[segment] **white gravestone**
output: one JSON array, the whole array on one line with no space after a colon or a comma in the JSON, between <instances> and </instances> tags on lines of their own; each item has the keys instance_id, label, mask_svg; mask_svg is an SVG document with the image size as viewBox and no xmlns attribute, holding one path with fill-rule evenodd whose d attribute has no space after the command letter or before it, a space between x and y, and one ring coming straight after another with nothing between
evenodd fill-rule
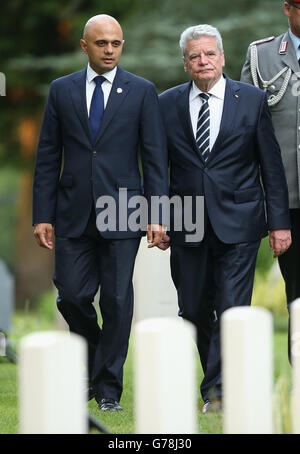
<instances>
[{"instance_id":1,"label":"white gravestone","mask_svg":"<svg viewBox=\"0 0 300 454\"><path fill-rule=\"evenodd\" d=\"M0 72L0 96L6 96L6 77L4 73Z\"/></svg>"},{"instance_id":2,"label":"white gravestone","mask_svg":"<svg viewBox=\"0 0 300 454\"><path fill-rule=\"evenodd\" d=\"M223 388L224 422L224 433L229 434L271 434L273 430L272 408L273 365L272 336L273 332L271 315L266 309L255 307L236 307L225 311L221 319L222 366Z\"/></svg>"},{"instance_id":3,"label":"white gravestone","mask_svg":"<svg viewBox=\"0 0 300 454\"><path fill-rule=\"evenodd\" d=\"M143 434L187 434L196 433L196 423L197 405L196 390L197 390L195 365L196 361L195 340L195 329L193 325L183 320L174 318L156 318L140 321L135 325L134 354L135 409L136 433Z\"/></svg>"},{"instance_id":4,"label":"white gravestone","mask_svg":"<svg viewBox=\"0 0 300 454\"><path fill-rule=\"evenodd\" d=\"M10 333L11 329L11 324L12 316L14 308L14 279L8 269L5 263L0 259L0 332Z\"/></svg>"},{"instance_id":5,"label":"white gravestone","mask_svg":"<svg viewBox=\"0 0 300 454\"><path fill-rule=\"evenodd\" d=\"M21 339L19 365L20 429L21 434L84 434L88 432L87 424L88 420L87 411L86 394L82 385L86 377L84 372L87 359L86 343L82 337L64 332L41 332L28 335Z\"/></svg>"},{"instance_id":6,"label":"white gravestone","mask_svg":"<svg viewBox=\"0 0 300 454\"><path fill-rule=\"evenodd\" d=\"M170 249L163 251L156 248L149 249L147 241L143 236L140 246L136 261L133 281L134 285L134 300L135 302L134 317L135 322L154 317L177 317L178 312L177 293L171 277L170 266Z\"/></svg>"},{"instance_id":7,"label":"white gravestone","mask_svg":"<svg viewBox=\"0 0 300 454\"><path fill-rule=\"evenodd\" d=\"M292 372L293 387L292 398L292 425L294 434L300 434L300 420L299 416L300 408L300 299L296 299L291 305L291 350Z\"/></svg>"}]
</instances>

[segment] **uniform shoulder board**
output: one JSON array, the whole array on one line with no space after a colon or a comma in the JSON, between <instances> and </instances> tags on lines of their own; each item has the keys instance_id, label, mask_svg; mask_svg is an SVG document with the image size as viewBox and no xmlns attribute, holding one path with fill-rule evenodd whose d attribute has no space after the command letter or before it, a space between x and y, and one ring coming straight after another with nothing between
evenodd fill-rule
<instances>
[{"instance_id":1,"label":"uniform shoulder board","mask_svg":"<svg viewBox=\"0 0 300 454\"><path fill-rule=\"evenodd\" d=\"M255 41L250 44L250 46L257 45L264 43L270 42L274 40L275 38L275 36L270 37L259 40Z\"/></svg>"}]
</instances>

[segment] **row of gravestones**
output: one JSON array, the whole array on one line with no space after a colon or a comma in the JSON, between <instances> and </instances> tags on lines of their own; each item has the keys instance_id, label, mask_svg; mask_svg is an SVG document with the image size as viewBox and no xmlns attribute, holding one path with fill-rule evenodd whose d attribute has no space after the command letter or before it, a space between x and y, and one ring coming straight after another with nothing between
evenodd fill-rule
<instances>
[{"instance_id":1,"label":"row of gravestones","mask_svg":"<svg viewBox=\"0 0 300 454\"><path fill-rule=\"evenodd\" d=\"M134 348L134 398L135 432L139 434L193 434L197 432L196 359L194 346L195 330L191 324L175 317L143 320L135 325ZM87 363L87 350L85 340L75 334L60 331L31 334L22 339L20 349L19 393L20 429L22 434L87 434L87 408L84 388L85 370L82 365ZM265 308L237 307L228 310L221 316L223 397L223 428L225 434L274 434L273 389L273 339L272 316ZM300 359L298 342L300 330L300 301L292 303L292 342L293 377L292 412L293 433L300 434Z\"/></svg>"},{"instance_id":2,"label":"row of gravestones","mask_svg":"<svg viewBox=\"0 0 300 454\"><path fill-rule=\"evenodd\" d=\"M142 331L142 337L137 341L136 356L137 377L142 374L135 386L138 394L136 412L138 421L147 421L148 427L142 426L138 429L140 434L150 429L150 421L161 424L156 429L165 433L169 430L189 433L194 423L193 411L195 396L192 392L188 400L186 396L174 399L175 389L182 388L180 384L182 380L186 382L185 389L196 389L192 374L186 374L187 370L194 371L193 356L187 345L183 340L188 338L187 331L181 339L179 334L182 321L172 320L171 325L167 319L163 320L156 319L154 322L145 320ZM271 326L270 317L255 319L256 309L246 308L251 311L245 318L233 317L229 330L228 341L228 349L231 353L225 364L230 364L229 371L235 370L235 380L237 377L235 364L240 364L240 380L245 387L251 376L253 380L251 384L252 393L245 392L241 387L238 402L234 398L240 381L227 380L227 393L234 396L228 400L227 407L227 412L237 417L226 420L232 422L235 418L236 424L248 418L250 424L257 421L257 413L264 414L262 429L263 431L268 420L269 434L272 430L271 423L271 359L272 355L271 346ZM176 315L176 294L171 280L169 268L169 254L157 250L153 251L147 249L147 243L143 241L137 260L134 280L135 284L135 293L138 309L136 316L136 321L142 320L156 316ZM11 319L14 303L14 281L6 267L0 260L0 277L1 295L0 314L1 330L9 333L11 328ZM30 353L29 357L43 364L42 371L44 367L48 368L45 376L49 377L49 381L41 384L40 392L46 391L49 397L49 406L53 402L50 391L53 383L57 383L53 389L54 395L60 386L54 379L51 362L44 362L43 352L36 349L46 347L49 339L41 342L34 340L32 346L37 351L36 355ZM176 412L176 425L171 429L164 425L169 419L169 413L166 409L172 409L175 401L177 406L179 401L184 402L185 407ZM265 386L264 406L258 412L258 408L254 403L256 394L261 396L261 388ZM243 354L240 347L244 343L246 350L254 346L256 353L251 358ZM144 407L148 410L153 406L153 412L158 411L156 416L149 419L143 412ZM241 412L244 408L253 409L253 414L248 410L244 415L244 419L240 417L240 410L235 405L239 405ZM35 393L39 385L36 380L27 375L29 382L34 383ZM190 418L179 419L179 413L185 414L188 406ZM64 423L64 411L60 423L61 430L66 430ZM158 379L151 393L147 392L158 376ZM25 367L26 374L31 370L36 371L36 367ZM58 361L56 347L53 356L53 362ZM232 428L228 422L227 433L232 433ZM49 410L40 408L40 412L49 414ZM73 371L72 376L80 375L79 367L78 371ZM30 406L31 396L27 410L32 416ZM177 382L170 379L170 375L178 378ZM178 361L182 347L185 352ZM155 373L152 378L151 371L159 370L159 374ZM259 370L259 375L251 375L253 371ZM300 329L294 334L294 341L298 340L297 333ZM160 285L149 287L154 281ZM233 333L242 341L232 338ZM69 408L75 402L67 404L65 408ZM262 358L260 366L257 361L258 357ZM170 337L166 336L167 329L170 331ZM60 367L65 367L63 358ZM295 390L298 385L298 380L294 385ZM157 415L165 415L163 420ZM252 386L256 379L257 386ZM50 351L46 357L51 358ZM174 384L173 392L170 383ZM226 345L226 337L222 344ZM42 430L47 431L46 425ZM179 365L178 370L173 368ZM224 378L227 373L224 369ZM84 348L78 347L82 352ZM137 330L136 340L139 335ZM64 397L61 404L64 405ZM151 431L156 430L152 426ZM166 393L167 388L170 392Z\"/></svg>"}]
</instances>

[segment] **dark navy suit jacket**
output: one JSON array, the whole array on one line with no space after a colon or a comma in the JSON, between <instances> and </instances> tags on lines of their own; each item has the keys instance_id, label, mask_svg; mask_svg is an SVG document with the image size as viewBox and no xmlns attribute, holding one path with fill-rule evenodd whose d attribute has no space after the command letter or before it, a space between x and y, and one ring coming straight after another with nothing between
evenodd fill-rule
<instances>
[{"instance_id":1,"label":"dark navy suit jacket","mask_svg":"<svg viewBox=\"0 0 300 454\"><path fill-rule=\"evenodd\" d=\"M189 96L191 82L172 88L161 94L159 99L167 136L171 174L170 195L189 196L204 196L206 212L215 233L222 242L229 244L256 241L265 236L270 229L290 229L288 206L288 193L280 149L274 134L266 95L263 91L248 84L234 81L225 76L226 86L223 113L218 137L206 163L199 152L193 133L189 110ZM188 232L174 232L171 227L170 235L173 243L185 244L185 237Z\"/></svg>"},{"instance_id":2,"label":"dark navy suit jacket","mask_svg":"<svg viewBox=\"0 0 300 454\"><path fill-rule=\"evenodd\" d=\"M164 195L168 193L167 158L167 151L156 91L153 84L118 67L97 139L93 144L88 118L86 100L86 69L58 79L52 82L44 116L38 148L36 162L33 193L33 223L53 223L57 236L78 237L83 233L92 208L100 196L111 196L116 200L118 214L118 188L128 188L128 197L144 194L149 200L152 195ZM122 231L112 232L105 231L101 234L107 238L131 238L141 236L141 232ZM143 185L141 182L138 155L140 151L143 170ZM150 219L155 224L160 219Z\"/></svg>"}]
</instances>

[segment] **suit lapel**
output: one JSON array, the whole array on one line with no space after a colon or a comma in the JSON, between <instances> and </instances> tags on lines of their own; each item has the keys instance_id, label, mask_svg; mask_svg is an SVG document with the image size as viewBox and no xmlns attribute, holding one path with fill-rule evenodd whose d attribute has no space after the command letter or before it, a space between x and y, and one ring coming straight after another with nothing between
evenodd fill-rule
<instances>
[{"instance_id":1,"label":"suit lapel","mask_svg":"<svg viewBox=\"0 0 300 454\"><path fill-rule=\"evenodd\" d=\"M208 158L207 163L214 159L214 158L222 148L222 144L223 140L231 134L238 109L239 99L239 92L240 88L238 84L234 81L225 76L226 82L225 94L223 108L219 133L212 149Z\"/></svg>"},{"instance_id":2,"label":"suit lapel","mask_svg":"<svg viewBox=\"0 0 300 454\"><path fill-rule=\"evenodd\" d=\"M281 43L286 41L287 45L286 53L282 55L282 60L284 64L292 69L293 73L298 74L300 70L299 66L299 62L298 62L295 50L292 40L291 40L288 32L286 32L281 42Z\"/></svg>"},{"instance_id":3,"label":"suit lapel","mask_svg":"<svg viewBox=\"0 0 300 454\"><path fill-rule=\"evenodd\" d=\"M118 66L116 75L114 79L110 94L108 100L104 113L100 129L97 136L95 143L96 143L101 139L113 117L117 113L120 106L125 99L130 89L130 80L126 74L127 73Z\"/></svg>"},{"instance_id":4,"label":"suit lapel","mask_svg":"<svg viewBox=\"0 0 300 454\"><path fill-rule=\"evenodd\" d=\"M87 109L86 92L86 68L75 75L72 86L70 90L73 103L75 111L77 114L85 132L87 135L89 140L92 141Z\"/></svg>"},{"instance_id":5,"label":"suit lapel","mask_svg":"<svg viewBox=\"0 0 300 454\"><path fill-rule=\"evenodd\" d=\"M179 92L177 98L177 108L180 122L182 125L186 136L189 142L194 149L198 157L199 157L203 163L204 161L195 140L190 114L189 105L189 97L192 81L187 83L180 87Z\"/></svg>"}]
</instances>

